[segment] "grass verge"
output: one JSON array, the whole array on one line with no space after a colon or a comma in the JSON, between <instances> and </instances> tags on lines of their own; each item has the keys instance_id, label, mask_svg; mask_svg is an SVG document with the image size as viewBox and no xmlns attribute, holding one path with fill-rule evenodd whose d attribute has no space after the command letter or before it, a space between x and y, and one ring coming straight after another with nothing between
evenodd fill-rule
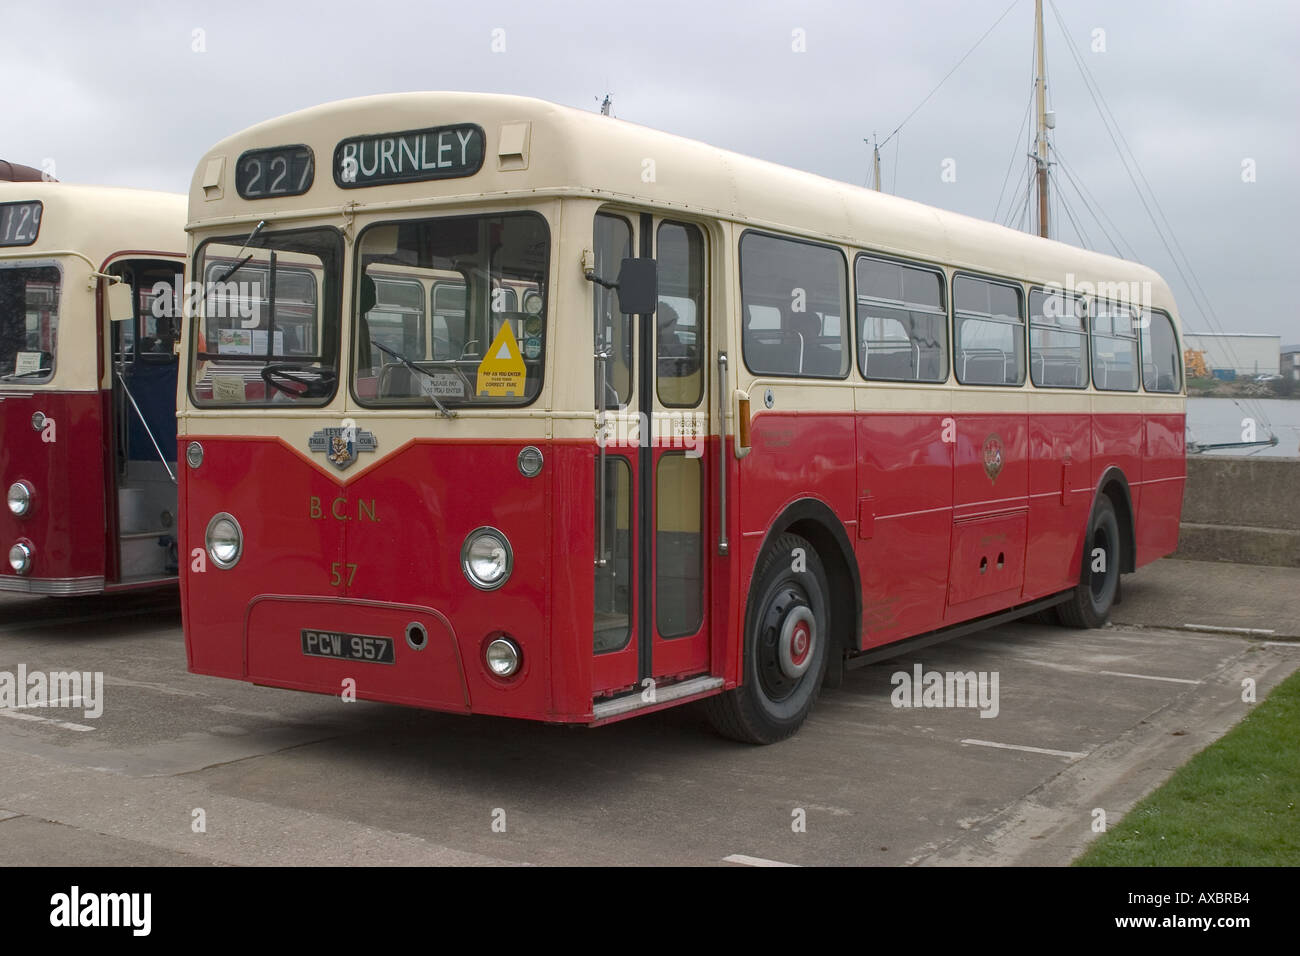
<instances>
[{"instance_id":1,"label":"grass verge","mask_svg":"<svg viewBox=\"0 0 1300 956\"><path fill-rule=\"evenodd\" d=\"M1300 866L1300 694L1299 671L1283 682L1232 730L1186 763L1161 787L1137 804L1118 824L1097 839L1073 864L1084 866Z\"/></svg>"}]
</instances>

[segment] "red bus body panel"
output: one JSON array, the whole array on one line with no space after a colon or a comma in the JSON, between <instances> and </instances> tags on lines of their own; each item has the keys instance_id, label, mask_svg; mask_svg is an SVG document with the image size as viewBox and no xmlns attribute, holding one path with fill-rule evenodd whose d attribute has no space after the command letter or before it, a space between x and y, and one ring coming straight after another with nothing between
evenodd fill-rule
<instances>
[{"instance_id":1,"label":"red bus body panel","mask_svg":"<svg viewBox=\"0 0 1300 956\"><path fill-rule=\"evenodd\" d=\"M547 465L536 479L525 478L515 464L522 442L411 442L348 481L347 473L330 474L279 439L188 437L203 444L205 458L199 469L181 468L186 564L182 582L188 657L193 672L336 694L350 677L360 698L517 717L577 719L590 714L592 573L578 556L592 553L593 458L591 448L540 443ZM461 547L469 533L480 526L491 526L505 533L514 548L514 567L507 584L494 592L471 586L461 569ZM300 650L300 628L394 637L397 666L310 658ZM218 512L230 512L240 523L245 543L242 558L228 571L201 558L207 523ZM509 682L490 676L482 662L483 643L500 633L512 637L523 650L524 669ZM403 639L408 623L421 623L429 635L428 647L415 651ZM561 522L570 532L553 539L553 527Z\"/></svg>"},{"instance_id":2,"label":"red bus body panel","mask_svg":"<svg viewBox=\"0 0 1300 956\"><path fill-rule=\"evenodd\" d=\"M844 443L845 415L757 413L751 425L752 452L741 461L741 526L745 529L741 594L746 593L766 530L795 499L812 497L829 505L855 542L863 597L863 628L859 649L873 648L1065 591L1078 583L1087 521L1102 479L1117 470L1128 483L1133 511L1138 568L1176 550L1185 471L1183 415L1038 413L972 414L857 413L856 452ZM856 489L842 481L843 464L856 460ZM945 440L945 426L950 418L952 440Z\"/></svg>"},{"instance_id":3,"label":"red bus body panel","mask_svg":"<svg viewBox=\"0 0 1300 956\"><path fill-rule=\"evenodd\" d=\"M7 507L0 509L0 540L5 556L18 539L30 542L34 552L32 570L21 577L13 573L7 559L0 564L0 590L26 590L32 584L59 594L61 584L82 581L78 589L101 590L111 571L106 565L109 538L105 459L106 451L104 410L107 393L46 391L35 393L0 392L0 480L6 490L16 481L25 480L34 488L33 503L27 515L16 518ZM39 411L47 417L47 428L38 432L31 425L32 415ZM84 579L99 579L97 585Z\"/></svg>"},{"instance_id":4,"label":"red bus body panel","mask_svg":"<svg viewBox=\"0 0 1300 956\"><path fill-rule=\"evenodd\" d=\"M184 610L187 652L192 672L337 695L352 681L356 697L444 710L569 722L593 722L593 696L635 684L638 634L618 653L593 656L595 447L591 442L539 442L546 464L538 478L524 478L515 465L521 441L413 441L353 474L329 471L280 439L189 436L206 450L202 466L181 469ZM1132 494L1138 566L1175 550L1184 474L1182 415L1027 414L761 413L751 423L752 452L740 460L727 453L730 556L711 559L708 655L683 665L738 684L745 602L768 532L786 508L803 499L819 500L840 520L856 552L865 611L859 649L876 647L1067 590L1078 582L1085 526L1101 479L1111 468L1122 471ZM482 591L469 584L459 565L462 543L471 531L486 524L506 533L514 549L514 571L501 590ZM396 666L306 656L300 647L302 628L394 638ZM243 556L232 570L221 570L206 560L204 533L210 517L224 510L239 519L245 540ZM493 678L482 663L483 643L500 633L510 635L523 649L524 669L510 682ZM711 552L717 529L717 475L711 468L705 510ZM415 652L402 637L413 622L428 634L427 647ZM607 452L633 460L643 449L610 447ZM719 441L713 437L707 455L716 468ZM657 656L656 672L677 662Z\"/></svg>"}]
</instances>

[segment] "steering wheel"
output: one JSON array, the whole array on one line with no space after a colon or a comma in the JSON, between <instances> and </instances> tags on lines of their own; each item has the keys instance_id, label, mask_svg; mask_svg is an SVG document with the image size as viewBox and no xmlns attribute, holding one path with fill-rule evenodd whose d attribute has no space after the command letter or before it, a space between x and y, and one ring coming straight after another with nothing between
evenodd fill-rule
<instances>
[{"instance_id":1,"label":"steering wheel","mask_svg":"<svg viewBox=\"0 0 1300 956\"><path fill-rule=\"evenodd\" d=\"M328 368L315 368L311 370L318 377L314 379L305 378L301 373L305 371L303 366L292 364L272 364L264 367L260 373L263 380L267 385L294 398L325 398L332 394L337 383L337 372Z\"/></svg>"}]
</instances>

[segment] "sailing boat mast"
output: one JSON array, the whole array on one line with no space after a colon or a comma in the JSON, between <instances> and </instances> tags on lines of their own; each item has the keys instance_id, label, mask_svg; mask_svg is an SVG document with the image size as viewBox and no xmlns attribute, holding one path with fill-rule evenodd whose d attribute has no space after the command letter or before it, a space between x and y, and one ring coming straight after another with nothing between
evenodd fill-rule
<instances>
[{"instance_id":1,"label":"sailing boat mast","mask_svg":"<svg viewBox=\"0 0 1300 956\"><path fill-rule=\"evenodd\" d=\"M1038 215L1039 235L1045 238L1049 236L1048 153L1047 133L1049 128L1049 117L1046 107L1046 76L1044 56L1043 0L1035 0L1036 69L1037 129L1035 158L1039 214Z\"/></svg>"},{"instance_id":2,"label":"sailing boat mast","mask_svg":"<svg viewBox=\"0 0 1300 956\"><path fill-rule=\"evenodd\" d=\"M876 191L882 191L880 164L880 154L878 141L875 141L875 133L870 141L864 137L863 142L873 147L873 161L872 188Z\"/></svg>"}]
</instances>

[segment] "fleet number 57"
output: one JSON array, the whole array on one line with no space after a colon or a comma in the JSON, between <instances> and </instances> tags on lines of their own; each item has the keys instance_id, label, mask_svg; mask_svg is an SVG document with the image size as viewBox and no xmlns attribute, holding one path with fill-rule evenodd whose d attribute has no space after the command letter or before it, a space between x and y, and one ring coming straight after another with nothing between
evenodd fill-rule
<instances>
[{"instance_id":1,"label":"fleet number 57","mask_svg":"<svg viewBox=\"0 0 1300 956\"><path fill-rule=\"evenodd\" d=\"M331 566L331 586L337 587L344 584L344 576L343 569L346 568L346 586L351 586L358 568L358 564L352 563L343 564L335 561Z\"/></svg>"}]
</instances>

